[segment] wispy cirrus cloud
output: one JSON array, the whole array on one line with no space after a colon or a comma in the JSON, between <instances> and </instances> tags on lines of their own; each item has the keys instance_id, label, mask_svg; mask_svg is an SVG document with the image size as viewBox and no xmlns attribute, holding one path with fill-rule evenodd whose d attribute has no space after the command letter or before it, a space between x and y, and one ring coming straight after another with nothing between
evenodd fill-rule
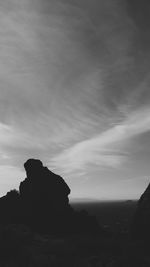
<instances>
[{"instance_id":1,"label":"wispy cirrus cloud","mask_svg":"<svg viewBox=\"0 0 150 267\"><path fill-rule=\"evenodd\" d=\"M149 78L150 56L149 46L150 40L144 28L148 30L147 17L141 13L141 1L114 0L43 0L6 0L0 3L0 123L0 166L21 166L26 159L30 157L41 158L45 163L49 162L51 166L63 172L74 172L79 178L82 171L82 177L89 170L91 171L90 165L96 164L101 169L105 167L118 167L129 157L129 152L125 144L132 142L131 138L149 130L149 110L145 108L150 104ZM97 177L93 171L93 178ZM11 169L13 173L16 169Z\"/></svg>"},{"instance_id":2,"label":"wispy cirrus cloud","mask_svg":"<svg viewBox=\"0 0 150 267\"><path fill-rule=\"evenodd\" d=\"M96 136L78 143L65 150L61 153L54 157L50 163L54 168L59 169L63 172L70 173L75 172L77 169L82 171L87 168L89 164L96 165L100 167L116 167L120 165L129 155L124 146L132 138L143 133L150 131L150 108L134 111L133 114L129 115L122 123L118 124Z\"/></svg>"}]
</instances>

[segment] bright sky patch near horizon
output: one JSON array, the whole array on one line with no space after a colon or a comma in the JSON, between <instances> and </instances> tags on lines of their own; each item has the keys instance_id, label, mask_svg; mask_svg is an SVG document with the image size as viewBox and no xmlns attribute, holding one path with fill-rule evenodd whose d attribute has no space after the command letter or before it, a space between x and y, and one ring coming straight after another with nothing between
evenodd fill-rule
<instances>
[{"instance_id":1,"label":"bright sky patch near horizon","mask_svg":"<svg viewBox=\"0 0 150 267\"><path fill-rule=\"evenodd\" d=\"M62 175L72 189L71 197L105 199L127 199L138 198L149 182L150 172L150 38L150 4L149 0L11 0L0 1L0 120L0 195L5 194L9 189L17 188L20 182L25 176L23 164L27 159L32 157L41 159L51 170Z\"/></svg>"}]
</instances>

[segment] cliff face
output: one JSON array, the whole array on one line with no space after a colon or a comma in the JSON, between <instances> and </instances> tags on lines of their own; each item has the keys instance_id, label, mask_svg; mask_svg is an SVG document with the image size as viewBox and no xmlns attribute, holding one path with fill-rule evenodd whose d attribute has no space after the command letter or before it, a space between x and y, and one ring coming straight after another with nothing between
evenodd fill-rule
<instances>
[{"instance_id":1,"label":"cliff face","mask_svg":"<svg viewBox=\"0 0 150 267\"><path fill-rule=\"evenodd\" d=\"M137 209L134 217L131 232L132 232L132 236L136 239L145 239L145 240L150 238L150 183L144 192L141 196L139 200L137 205Z\"/></svg>"}]
</instances>

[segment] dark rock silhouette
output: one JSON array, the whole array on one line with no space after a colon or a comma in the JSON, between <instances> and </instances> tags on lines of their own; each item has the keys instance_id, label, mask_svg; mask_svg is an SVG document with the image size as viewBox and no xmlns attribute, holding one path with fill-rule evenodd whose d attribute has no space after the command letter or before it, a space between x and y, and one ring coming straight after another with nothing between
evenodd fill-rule
<instances>
[{"instance_id":1,"label":"dark rock silhouette","mask_svg":"<svg viewBox=\"0 0 150 267\"><path fill-rule=\"evenodd\" d=\"M52 172L46 167L44 167L41 161L37 159L29 159L24 165L26 171L27 177L24 181L20 183L19 191L13 190L7 193L4 197L0 198L0 204L1 224L23 224L28 226L32 229L39 232L46 233L53 233L55 234L66 233L103 232L99 226L96 220L93 216L89 216L87 212L83 211L79 212L74 211L70 205L68 196L70 193L70 189L63 179L63 178L57 175Z\"/></svg>"},{"instance_id":2,"label":"dark rock silhouette","mask_svg":"<svg viewBox=\"0 0 150 267\"><path fill-rule=\"evenodd\" d=\"M131 228L131 234L134 239L143 240L149 240L150 236L150 183L144 192L141 196L137 204L137 207L136 212L134 216L133 221Z\"/></svg>"},{"instance_id":3,"label":"dark rock silhouette","mask_svg":"<svg viewBox=\"0 0 150 267\"><path fill-rule=\"evenodd\" d=\"M19 189L21 200L21 204L23 208L24 214L22 214L23 221L26 221L27 224L31 224L33 227L42 228L40 227L47 229L50 224L52 228L56 227L59 221L60 224L60 218L63 225L63 218L70 213L70 209L68 196L70 192L70 189L63 179L60 176L53 173L46 167L43 167L42 161L33 159L29 159L24 165L27 174L27 178L21 183Z\"/></svg>"}]
</instances>

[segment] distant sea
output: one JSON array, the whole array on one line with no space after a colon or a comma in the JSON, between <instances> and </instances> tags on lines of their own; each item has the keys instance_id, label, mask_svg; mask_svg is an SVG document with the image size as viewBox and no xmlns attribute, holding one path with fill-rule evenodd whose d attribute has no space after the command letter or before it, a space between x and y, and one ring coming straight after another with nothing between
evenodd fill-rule
<instances>
[{"instance_id":1,"label":"distant sea","mask_svg":"<svg viewBox=\"0 0 150 267\"><path fill-rule=\"evenodd\" d=\"M116 232L119 231L123 232L127 232L129 228L136 210L137 202L136 200L131 200L123 201L125 200L119 201L106 201L86 200L77 201L75 200L76 201L71 201L71 206L76 210L85 210L91 215L96 216L97 219L100 225L111 230Z\"/></svg>"}]
</instances>

